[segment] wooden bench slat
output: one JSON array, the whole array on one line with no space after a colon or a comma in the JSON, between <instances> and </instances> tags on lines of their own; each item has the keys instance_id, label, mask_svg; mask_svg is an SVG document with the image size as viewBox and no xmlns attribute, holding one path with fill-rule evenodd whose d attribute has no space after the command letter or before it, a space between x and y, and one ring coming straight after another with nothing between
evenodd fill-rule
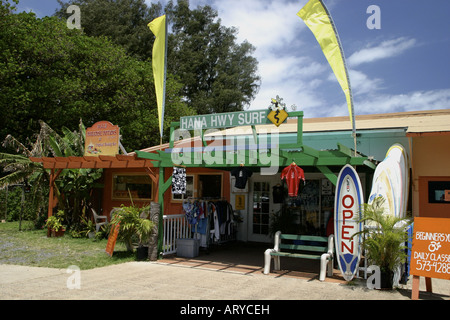
<instances>
[{"instance_id":1,"label":"wooden bench slat","mask_svg":"<svg viewBox=\"0 0 450 320\"><path fill-rule=\"evenodd\" d=\"M311 241L322 242L328 242L328 238L326 237L315 236L301 235L282 234L281 235L280 239L293 240Z\"/></svg>"},{"instance_id":2,"label":"wooden bench slat","mask_svg":"<svg viewBox=\"0 0 450 320\"><path fill-rule=\"evenodd\" d=\"M308 259L319 260L321 259L321 255L311 255L294 253L280 252L274 252L270 255L289 257L296 258L303 258Z\"/></svg>"},{"instance_id":3,"label":"wooden bench slat","mask_svg":"<svg viewBox=\"0 0 450 320\"><path fill-rule=\"evenodd\" d=\"M311 246L307 245L303 245L285 244L280 244L280 248L283 249L295 250L306 251L310 251L326 253L328 251L328 247Z\"/></svg>"}]
</instances>

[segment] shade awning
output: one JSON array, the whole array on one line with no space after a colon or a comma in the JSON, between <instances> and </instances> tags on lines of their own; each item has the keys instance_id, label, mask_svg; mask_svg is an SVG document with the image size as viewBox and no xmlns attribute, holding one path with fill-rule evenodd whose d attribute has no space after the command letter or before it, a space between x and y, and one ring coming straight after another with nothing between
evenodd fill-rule
<instances>
[{"instance_id":1,"label":"shade awning","mask_svg":"<svg viewBox=\"0 0 450 320\"><path fill-rule=\"evenodd\" d=\"M116 168L146 168L153 167L152 161L145 159L139 159L134 155L125 155L105 156L99 155L101 156L90 156L76 157L72 156L68 157L29 157L32 162L42 163L45 169L80 169L89 168L93 169Z\"/></svg>"}]
</instances>

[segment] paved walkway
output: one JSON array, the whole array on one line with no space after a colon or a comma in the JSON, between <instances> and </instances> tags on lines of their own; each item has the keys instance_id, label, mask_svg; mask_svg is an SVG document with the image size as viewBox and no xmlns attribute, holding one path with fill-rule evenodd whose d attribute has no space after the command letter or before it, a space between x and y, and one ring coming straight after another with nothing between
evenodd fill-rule
<instances>
[{"instance_id":1,"label":"paved walkway","mask_svg":"<svg viewBox=\"0 0 450 320\"><path fill-rule=\"evenodd\" d=\"M243 268L225 268L196 265L172 260L163 260L156 262L132 262L67 274L67 270L10 265L0 265L0 299L41 300L53 299L60 300L94 300L98 299L143 300L186 300L198 302L204 300L369 300L409 300L411 296L410 284L401 289L391 291L369 290L362 284L350 285L337 281L319 282L317 278L309 279L281 274L263 275L259 270L247 270ZM421 292L420 299L432 300L439 299L449 300L450 281L433 280L433 294ZM426 290L422 281L420 290ZM78 289L68 289L72 287L79 285Z\"/></svg>"}]
</instances>

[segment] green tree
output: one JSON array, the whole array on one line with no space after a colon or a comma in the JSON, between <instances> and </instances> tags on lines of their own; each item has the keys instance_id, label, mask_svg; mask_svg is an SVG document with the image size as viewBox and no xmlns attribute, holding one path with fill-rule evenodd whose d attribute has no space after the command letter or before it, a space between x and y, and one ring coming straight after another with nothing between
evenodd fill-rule
<instances>
[{"instance_id":1,"label":"green tree","mask_svg":"<svg viewBox=\"0 0 450 320\"><path fill-rule=\"evenodd\" d=\"M123 48L102 37L91 37L76 29L68 29L65 22L55 17L39 19L32 13L11 14L11 10L6 10L5 0L0 0L3 16L0 21L0 112L4 115L0 129L0 138L10 134L20 141L24 141L39 129L39 120L43 120L53 128L74 125L82 118L88 127L100 120L107 120L121 127L122 142L128 152L160 143L156 103L151 63L138 60L129 56ZM174 77L169 75L167 81L165 135L169 132L169 123L183 115L191 115L195 113L181 100L180 91L182 87Z\"/></svg>"},{"instance_id":2,"label":"green tree","mask_svg":"<svg viewBox=\"0 0 450 320\"><path fill-rule=\"evenodd\" d=\"M254 98L259 88L260 78L257 73L257 61L252 55L255 49L251 44L246 41L241 44L236 43L237 29L223 26L216 11L209 6L199 7L194 10L189 9L189 0L179 0L176 6L171 0L166 7L166 11L172 22L173 34L169 37L168 62L168 70L181 78L184 85L183 89L189 105L195 108L198 114L217 113L243 110Z\"/></svg>"},{"instance_id":3,"label":"green tree","mask_svg":"<svg viewBox=\"0 0 450 320\"><path fill-rule=\"evenodd\" d=\"M74 4L80 6L81 16L81 25L83 32L90 36L105 36L117 44L125 48L129 54L142 60L145 60L151 56L153 42L154 38L147 25L152 20L161 14L162 10L161 4L152 4L150 8L146 5L144 0L73 0L67 3L61 0L57 0L61 8L54 14L65 21L71 15L66 12L69 5Z\"/></svg>"},{"instance_id":4,"label":"green tree","mask_svg":"<svg viewBox=\"0 0 450 320\"><path fill-rule=\"evenodd\" d=\"M151 55L154 38L147 25L150 21L166 12L170 27L168 51L168 72L178 77L183 85L183 95L189 106L199 114L227 112L244 110L254 98L259 89L260 78L257 72L257 61L252 55L255 49L248 41L237 44L237 29L223 26L216 10L207 5L193 10L189 9L189 0L179 0L176 4L170 0L164 9L159 2L148 7L143 0L70 0L67 4L59 0L61 8L56 14L58 17L67 19L66 9L71 3L80 6L81 12L81 25L84 32L89 35L98 36L105 36L115 43L124 47L129 53L142 59L151 59Z\"/></svg>"}]
</instances>

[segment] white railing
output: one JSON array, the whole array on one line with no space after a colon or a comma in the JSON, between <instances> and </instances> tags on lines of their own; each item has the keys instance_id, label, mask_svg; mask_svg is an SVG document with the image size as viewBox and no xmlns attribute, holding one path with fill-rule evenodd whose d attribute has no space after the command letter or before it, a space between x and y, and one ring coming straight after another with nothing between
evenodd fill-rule
<instances>
[{"instance_id":1,"label":"white railing","mask_svg":"<svg viewBox=\"0 0 450 320\"><path fill-rule=\"evenodd\" d=\"M173 254L177 252L176 241L177 238L192 238L191 225L187 222L184 214L180 214L176 215L164 215L163 218L164 223L163 251L163 255Z\"/></svg>"}]
</instances>

